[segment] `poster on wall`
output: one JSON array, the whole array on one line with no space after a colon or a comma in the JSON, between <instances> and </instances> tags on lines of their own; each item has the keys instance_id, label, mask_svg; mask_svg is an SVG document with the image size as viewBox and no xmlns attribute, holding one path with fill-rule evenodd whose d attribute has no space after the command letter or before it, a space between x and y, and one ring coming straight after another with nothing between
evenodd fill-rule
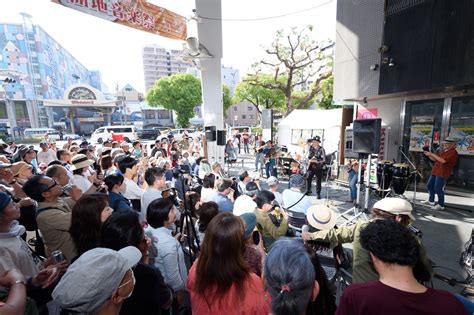
<instances>
[{"instance_id":1,"label":"poster on wall","mask_svg":"<svg viewBox=\"0 0 474 315\"><path fill-rule=\"evenodd\" d=\"M357 119L370 119L377 118L378 116L378 108L368 108L360 107L360 105L357 111Z\"/></svg>"},{"instance_id":2,"label":"poster on wall","mask_svg":"<svg viewBox=\"0 0 474 315\"><path fill-rule=\"evenodd\" d=\"M458 143L457 150L459 154L466 155L474 155L474 125L468 125L466 126L452 126L449 135L455 138L460 139Z\"/></svg>"},{"instance_id":3,"label":"poster on wall","mask_svg":"<svg viewBox=\"0 0 474 315\"><path fill-rule=\"evenodd\" d=\"M425 125L412 125L411 129L410 140L410 144L409 151L422 152L424 147L430 149L431 149L432 138L433 132L433 126L424 124Z\"/></svg>"}]
</instances>

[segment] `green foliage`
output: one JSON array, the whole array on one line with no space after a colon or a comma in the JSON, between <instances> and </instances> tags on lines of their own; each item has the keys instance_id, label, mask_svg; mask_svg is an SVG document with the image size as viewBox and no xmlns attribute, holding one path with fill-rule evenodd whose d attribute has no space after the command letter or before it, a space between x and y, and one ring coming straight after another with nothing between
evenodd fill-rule
<instances>
[{"instance_id":1,"label":"green foliage","mask_svg":"<svg viewBox=\"0 0 474 315\"><path fill-rule=\"evenodd\" d=\"M230 95L230 90L228 86L224 84L222 85L223 97L223 103L224 115L226 115L228 109L229 109L233 102L232 98Z\"/></svg>"},{"instance_id":2,"label":"green foliage","mask_svg":"<svg viewBox=\"0 0 474 315\"><path fill-rule=\"evenodd\" d=\"M260 113L264 109L269 109L271 108L278 111L283 111L285 107L285 96L282 90L266 87L265 85L272 85L275 81L274 77L269 74L259 74L257 75L247 76L236 86L234 96L234 103L247 101L254 105ZM279 81L283 81L286 79L282 76L278 78Z\"/></svg>"},{"instance_id":3,"label":"green foliage","mask_svg":"<svg viewBox=\"0 0 474 315\"><path fill-rule=\"evenodd\" d=\"M333 97L333 75L330 76L330 77L320 83L320 92L321 98L317 102L317 104L318 108L323 109L329 109L336 108L339 106L332 105Z\"/></svg>"},{"instance_id":4,"label":"green foliage","mask_svg":"<svg viewBox=\"0 0 474 315\"><path fill-rule=\"evenodd\" d=\"M146 99L149 105L153 107L162 106L167 109L175 111L177 115L177 124L184 127L189 125L189 119L194 116L194 107L202 103L201 83L199 79L192 74L184 73L179 73L171 76L163 77L156 81L154 87L147 92Z\"/></svg>"}]
</instances>

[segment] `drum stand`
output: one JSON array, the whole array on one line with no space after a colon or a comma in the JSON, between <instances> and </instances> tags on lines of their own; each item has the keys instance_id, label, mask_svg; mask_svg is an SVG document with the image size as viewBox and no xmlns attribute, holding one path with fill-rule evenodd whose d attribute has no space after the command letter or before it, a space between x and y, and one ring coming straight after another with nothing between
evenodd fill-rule
<instances>
[{"instance_id":1,"label":"drum stand","mask_svg":"<svg viewBox=\"0 0 474 315\"><path fill-rule=\"evenodd\" d=\"M365 184L365 198L364 207L365 208L361 209L360 204L360 196L362 173L362 167L363 157L361 154L359 157L359 170L357 176L358 176L357 191L356 199L356 203L353 207L339 215L338 218L343 217L346 221L342 226L346 225L353 221L362 216L365 219L367 219L367 215L369 199L370 189L370 174L371 160L371 156L369 153L368 158L368 164L366 168L366 176L367 178ZM353 212L353 217L349 218L345 216Z\"/></svg>"},{"instance_id":2,"label":"drum stand","mask_svg":"<svg viewBox=\"0 0 474 315\"><path fill-rule=\"evenodd\" d=\"M417 203L416 202L417 184L417 179L418 175L422 176L421 175L414 164L410 159L404 152L401 147L400 149L399 147L399 151L402 155L407 161L414 170L412 173L413 175L413 172L415 176L414 183L414 192L413 197L411 202L413 207L413 211L416 211L416 207Z\"/></svg>"}]
</instances>

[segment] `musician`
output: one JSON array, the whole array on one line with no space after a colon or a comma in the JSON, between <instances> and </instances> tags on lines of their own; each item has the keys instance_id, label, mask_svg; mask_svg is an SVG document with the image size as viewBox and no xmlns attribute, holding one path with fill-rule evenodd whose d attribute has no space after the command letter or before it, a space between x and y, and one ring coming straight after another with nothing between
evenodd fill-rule
<instances>
[{"instance_id":1,"label":"musician","mask_svg":"<svg viewBox=\"0 0 474 315\"><path fill-rule=\"evenodd\" d=\"M276 153L275 149L271 140L270 140L268 141L267 141L265 146L262 151L263 157L264 155L265 164L265 168L267 179L271 176L276 176L274 169L275 167L275 161Z\"/></svg>"},{"instance_id":2,"label":"musician","mask_svg":"<svg viewBox=\"0 0 474 315\"><path fill-rule=\"evenodd\" d=\"M443 150L438 155L429 151L425 151L424 154L431 160L435 162L435 163L432 169L432 173L428 181L427 186L429 193L429 201L427 203L434 206L436 210L445 210L444 193L444 189L447 179L452 175L452 171L456 164L458 159L458 154L456 150L456 146L458 142L458 139L451 137L447 137L443 143ZM435 194L438 194L438 204L435 206Z\"/></svg>"},{"instance_id":3,"label":"musician","mask_svg":"<svg viewBox=\"0 0 474 315\"><path fill-rule=\"evenodd\" d=\"M351 197L350 201L352 204L356 204L357 192L358 174L359 170L359 164L357 160L351 161L348 167L348 180L350 192L350 197Z\"/></svg>"},{"instance_id":4,"label":"musician","mask_svg":"<svg viewBox=\"0 0 474 315\"><path fill-rule=\"evenodd\" d=\"M307 180L307 194L312 195L312 181L314 176L316 176L316 180L317 182L316 187L317 199L321 199L320 192L321 194L321 183L323 175L323 169L325 162L325 152L324 148L320 145L321 141L319 136L315 136L312 140L312 144L309 148L308 157L309 165L308 170L306 174Z\"/></svg>"}]
</instances>

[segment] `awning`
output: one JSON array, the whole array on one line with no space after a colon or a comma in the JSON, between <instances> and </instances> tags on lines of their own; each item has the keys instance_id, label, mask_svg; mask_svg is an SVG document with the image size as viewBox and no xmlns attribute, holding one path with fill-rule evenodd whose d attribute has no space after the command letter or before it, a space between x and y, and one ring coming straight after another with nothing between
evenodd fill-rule
<instances>
[{"instance_id":1,"label":"awning","mask_svg":"<svg viewBox=\"0 0 474 315\"><path fill-rule=\"evenodd\" d=\"M74 100L59 99L55 100L44 100L43 103L45 107L94 107L113 108L117 107L116 102L113 100Z\"/></svg>"}]
</instances>

